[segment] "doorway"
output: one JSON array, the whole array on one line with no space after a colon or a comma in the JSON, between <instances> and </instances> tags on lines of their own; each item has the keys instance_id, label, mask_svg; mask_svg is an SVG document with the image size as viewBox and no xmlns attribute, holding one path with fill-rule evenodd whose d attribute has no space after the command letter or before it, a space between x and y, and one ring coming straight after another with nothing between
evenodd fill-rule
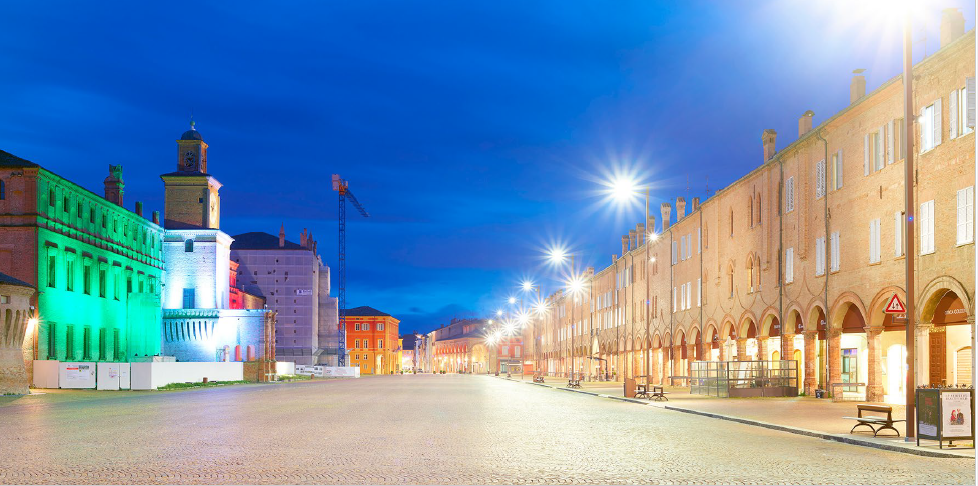
<instances>
[{"instance_id":1,"label":"doorway","mask_svg":"<svg viewBox=\"0 0 978 486\"><path fill-rule=\"evenodd\" d=\"M933 386L946 384L946 334L943 327L939 326L932 329L929 335L929 383Z\"/></svg>"}]
</instances>

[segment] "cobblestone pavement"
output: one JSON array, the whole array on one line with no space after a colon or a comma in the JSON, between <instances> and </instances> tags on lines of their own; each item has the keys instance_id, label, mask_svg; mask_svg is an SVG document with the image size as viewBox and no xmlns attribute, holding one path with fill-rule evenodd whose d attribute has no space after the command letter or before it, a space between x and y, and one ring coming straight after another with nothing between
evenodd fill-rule
<instances>
[{"instance_id":1,"label":"cobblestone pavement","mask_svg":"<svg viewBox=\"0 0 978 486\"><path fill-rule=\"evenodd\" d=\"M843 444L707 418L481 376L408 375L270 385L253 385L171 392L124 392L62 391L0 402L0 483L174 483L295 484L318 483L498 484L667 483L779 484L798 483L975 484L975 460L920 457Z\"/></svg>"}]
</instances>

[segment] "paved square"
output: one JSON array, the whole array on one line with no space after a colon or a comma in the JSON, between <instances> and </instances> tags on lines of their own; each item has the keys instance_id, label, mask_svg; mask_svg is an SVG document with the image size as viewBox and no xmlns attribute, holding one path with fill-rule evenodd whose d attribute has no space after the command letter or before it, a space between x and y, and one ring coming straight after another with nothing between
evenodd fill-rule
<instances>
[{"instance_id":1,"label":"paved square","mask_svg":"<svg viewBox=\"0 0 978 486\"><path fill-rule=\"evenodd\" d=\"M836 443L729 422L480 376L408 375L270 385L251 385L173 392L126 392L58 391L42 395L0 400L0 483L233 483L237 484L374 483L456 484L487 483L723 483L727 484L800 483L975 484L975 460L930 458Z\"/></svg>"}]
</instances>

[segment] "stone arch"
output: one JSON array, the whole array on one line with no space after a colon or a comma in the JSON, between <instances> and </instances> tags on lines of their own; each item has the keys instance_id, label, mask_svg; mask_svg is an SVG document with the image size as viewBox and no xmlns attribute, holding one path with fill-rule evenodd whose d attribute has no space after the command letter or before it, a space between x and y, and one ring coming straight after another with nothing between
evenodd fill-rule
<instances>
[{"instance_id":1,"label":"stone arch","mask_svg":"<svg viewBox=\"0 0 978 486\"><path fill-rule=\"evenodd\" d=\"M813 301L809 308L807 313L808 317L805 321L805 331L817 331L819 324L820 317L827 320L827 313L821 302Z\"/></svg>"},{"instance_id":2,"label":"stone arch","mask_svg":"<svg viewBox=\"0 0 978 486\"><path fill-rule=\"evenodd\" d=\"M720 335L721 341L730 338L736 339L738 336L736 327L733 322L732 318L728 315L723 318L723 323L721 326L721 331Z\"/></svg>"},{"instance_id":3,"label":"stone arch","mask_svg":"<svg viewBox=\"0 0 978 486\"><path fill-rule=\"evenodd\" d=\"M781 329L773 329L774 325L780 323L778 316L778 310L772 306L770 306L761 313L762 317L760 321L759 336L766 336L770 337L780 335ZM772 335L772 330L775 333Z\"/></svg>"},{"instance_id":4,"label":"stone arch","mask_svg":"<svg viewBox=\"0 0 978 486\"><path fill-rule=\"evenodd\" d=\"M802 318L804 312L800 305L796 302L792 302L788 306L785 312L785 321L782 325L782 333L787 332L793 334L798 334L804 331L804 319Z\"/></svg>"},{"instance_id":5,"label":"stone arch","mask_svg":"<svg viewBox=\"0 0 978 486\"><path fill-rule=\"evenodd\" d=\"M759 333L758 321L753 312L748 309L743 312L738 320L739 324L738 327L738 337L742 338L749 337L756 337ZM754 336L748 336L748 330L752 324L754 327Z\"/></svg>"},{"instance_id":6,"label":"stone arch","mask_svg":"<svg viewBox=\"0 0 978 486\"><path fill-rule=\"evenodd\" d=\"M898 286L889 286L884 288L875 295L867 309L867 313L864 316L867 325L871 327L891 327L892 317L888 314L884 313L884 308L895 293L906 303L905 290Z\"/></svg>"},{"instance_id":7,"label":"stone arch","mask_svg":"<svg viewBox=\"0 0 978 486\"><path fill-rule=\"evenodd\" d=\"M843 320L847 312L850 305L855 307L861 316L867 315L865 306L859 296L849 290L839 295L835 300L831 308L830 314L827 315L829 328L834 329L841 329Z\"/></svg>"},{"instance_id":8,"label":"stone arch","mask_svg":"<svg viewBox=\"0 0 978 486\"><path fill-rule=\"evenodd\" d=\"M657 349L661 347L662 345L662 339L659 333L655 332L652 337L651 341L652 345L652 349Z\"/></svg>"},{"instance_id":9,"label":"stone arch","mask_svg":"<svg viewBox=\"0 0 978 486\"><path fill-rule=\"evenodd\" d=\"M969 316L974 316L974 304L972 297L958 280L948 276L940 276L932 280L924 287L920 293L921 299L918 314L922 322L931 322L934 316L934 312L938 303L947 291L951 291L961 300L963 305Z\"/></svg>"}]
</instances>

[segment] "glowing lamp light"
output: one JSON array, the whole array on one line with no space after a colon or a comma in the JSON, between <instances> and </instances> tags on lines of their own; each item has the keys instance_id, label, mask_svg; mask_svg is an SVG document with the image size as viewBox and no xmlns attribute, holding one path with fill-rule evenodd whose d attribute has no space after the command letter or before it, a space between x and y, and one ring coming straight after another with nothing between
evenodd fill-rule
<instances>
[{"instance_id":1,"label":"glowing lamp light","mask_svg":"<svg viewBox=\"0 0 978 486\"><path fill-rule=\"evenodd\" d=\"M650 241L656 241L658 237L658 235L654 232L650 232L648 235L649 242Z\"/></svg>"},{"instance_id":2,"label":"glowing lamp light","mask_svg":"<svg viewBox=\"0 0 978 486\"><path fill-rule=\"evenodd\" d=\"M502 316L503 312L502 310L497 310L496 313L497 317L498 317Z\"/></svg>"},{"instance_id":3,"label":"glowing lamp light","mask_svg":"<svg viewBox=\"0 0 978 486\"><path fill-rule=\"evenodd\" d=\"M529 291L533 289L533 282L529 281L523 281L521 285L523 291Z\"/></svg>"},{"instance_id":4,"label":"glowing lamp light","mask_svg":"<svg viewBox=\"0 0 978 486\"><path fill-rule=\"evenodd\" d=\"M552 263L561 263L567 259L567 253L565 249L560 247L554 247L549 252L549 258Z\"/></svg>"},{"instance_id":5,"label":"glowing lamp light","mask_svg":"<svg viewBox=\"0 0 978 486\"><path fill-rule=\"evenodd\" d=\"M619 202L627 202L634 198L637 193L637 182L629 177L617 176L611 183L610 191L613 198Z\"/></svg>"},{"instance_id":6,"label":"glowing lamp light","mask_svg":"<svg viewBox=\"0 0 978 486\"><path fill-rule=\"evenodd\" d=\"M38 323L38 319L36 318L29 318L27 322L27 328L24 335L31 334Z\"/></svg>"},{"instance_id":7,"label":"glowing lamp light","mask_svg":"<svg viewBox=\"0 0 978 486\"><path fill-rule=\"evenodd\" d=\"M509 304L515 304L516 302L516 298L514 297L509 297L508 300Z\"/></svg>"}]
</instances>

